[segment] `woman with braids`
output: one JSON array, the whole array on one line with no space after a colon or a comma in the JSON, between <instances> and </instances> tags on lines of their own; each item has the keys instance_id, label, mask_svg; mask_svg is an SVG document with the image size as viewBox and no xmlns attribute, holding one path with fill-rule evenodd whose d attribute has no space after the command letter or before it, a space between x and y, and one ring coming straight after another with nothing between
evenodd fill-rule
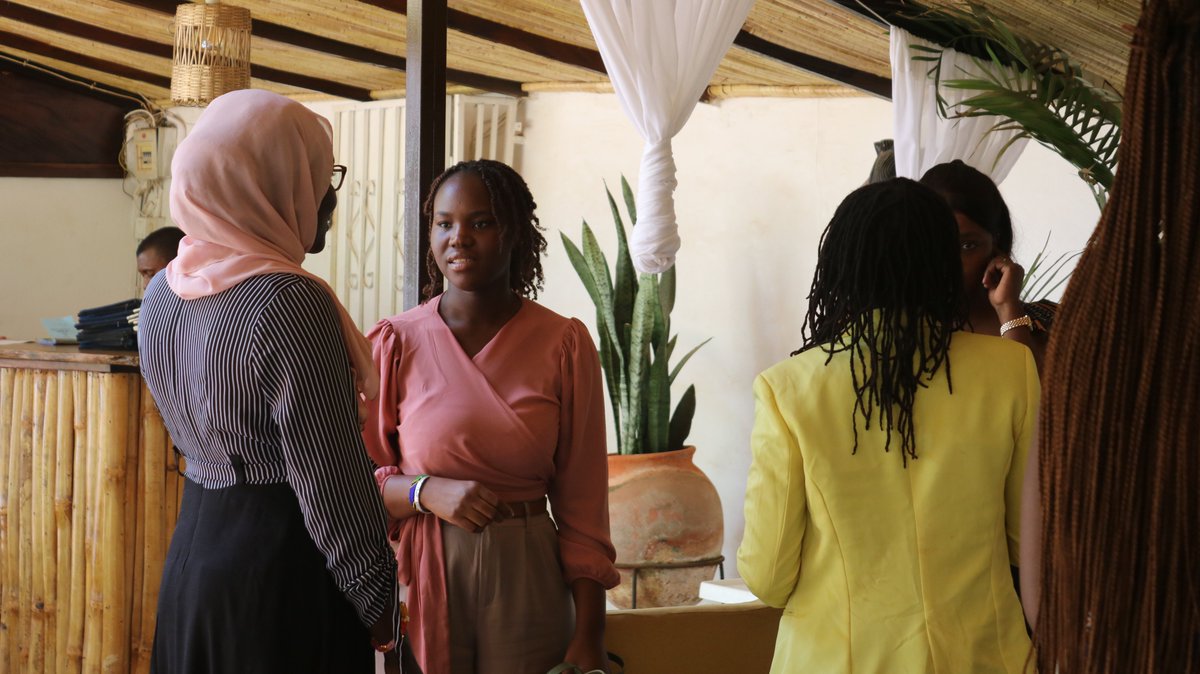
<instances>
[{"instance_id":1,"label":"woman with braids","mask_svg":"<svg viewBox=\"0 0 1200 674\"><path fill-rule=\"evenodd\" d=\"M605 590L618 582L608 524L605 421L598 354L582 322L557 315L531 300L543 282L539 255L546 249L529 189L515 170L498 161L459 162L434 181L422 212L430 226L429 295L440 289L435 269L449 281L446 291L419 307L377 324L370 333L381 382L381 396L366 429L367 448L381 467L377 474L397 546L399 581L408 588L412 653L424 674L546 672L565 660L585 670L607 669L604 646Z\"/></svg>"},{"instance_id":2,"label":"woman with braids","mask_svg":"<svg viewBox=\"0 0 1200 674\"><path fill-rule=\"evenodd\" d=\"M1032 350L1036 363L1041 368L1051 326L1058 305L1048 299L1026 304L1019 299L1025 269L1012 259L1013 229L1009 210L995 183L985 174L959 160L932 166L919 181L940 194L952 207L958 227L965 303L967 312L965 329L981 334L996 335L1024 344Z\"/></svg>"},{"instance_id":3,"label":"woman with braids","mask_svg":"<svg viewBox=\"0 0 1200 674\"><path fill-rule=\"evenodd\" d=\"M930 189L904 178L858 188L841 203L822 238L801 348L791 358L766 370L755 380L756 413L745 509L746 526L737 568L752 592L769 605L784 607L771 672L1016 674L1023 671L1030 644L1008 567L1017 557L1021 483L1039 397L1038 375L1029 350L1008 340L961 331L961 270L955 221L945 202Z\"/></svg>"},{"instance_id":4,"label":"woman with braids","mask_svg":"<svg viewBox=\"0 0 1200 674\"><path fill-rule=\"evenodd\" d=\"M1200 672L1200 423L1200 139L1200 5L1193 0L1153 0L1146 3L1133 40L1127 79L1117 171L1104 213L1066 291L1063 310L1047 356L1046 395L1041 417L1039 450L1031 459L1024 532L1031 543L1022 570L1040 671L1067 674L1155 674Z\"/></svg>"}]
</instances>

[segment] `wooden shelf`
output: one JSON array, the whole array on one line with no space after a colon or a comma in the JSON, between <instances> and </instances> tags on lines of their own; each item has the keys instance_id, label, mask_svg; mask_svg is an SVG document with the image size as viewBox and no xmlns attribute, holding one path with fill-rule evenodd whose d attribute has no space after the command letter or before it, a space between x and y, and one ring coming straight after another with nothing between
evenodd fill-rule
<instances>
[{"instance_id":1,"label":"wooden shelf","mask_svg":"<svg viewBox=\"0 0 1200 674\"><path fill-rule=\"evenodd\" d=\"M105 372L139 372L139 360L137 351L126 351L81 349L77 346L50 346L32 343L0 345L0 367L9 367L46 370L63 370Z\"/></svg>"}]
</instances>

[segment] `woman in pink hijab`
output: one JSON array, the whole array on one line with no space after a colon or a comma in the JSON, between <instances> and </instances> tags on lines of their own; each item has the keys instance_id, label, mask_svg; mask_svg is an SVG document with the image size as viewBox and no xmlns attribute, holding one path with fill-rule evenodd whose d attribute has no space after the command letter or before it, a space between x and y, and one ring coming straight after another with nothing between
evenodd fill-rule
<instances>
[{"instance_id":1,"label":"woman in pink hijab","mask_svg":"<svg viewBox=\"0 0 1200 674\"><path fill-rule=\"evenodd\" d=\"M330 129L324 120L295 101L264 91L242 90L215 99L179 147L172 162L171 215L186 234L176 259L150 282L144 299L140 329L141 370L179 452L186 458L186 482L182 508L164 567L152 664L153 671L172 674L373 672L372 641L381 651L394 644L395 562L385 535L385 514L360 435L357 402L376 397L378 385L367 344L326 284L299 267L307 252L321 250L336 202Z\"/></svg>"}]
</instances>

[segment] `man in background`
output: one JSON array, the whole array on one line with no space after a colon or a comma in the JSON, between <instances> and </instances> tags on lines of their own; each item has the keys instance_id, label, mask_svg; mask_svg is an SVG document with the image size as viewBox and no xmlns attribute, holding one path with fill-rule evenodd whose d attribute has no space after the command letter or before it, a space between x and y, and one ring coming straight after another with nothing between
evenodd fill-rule
<instances>
[{"instance_id":1,"label":"man in background","mask_svg":"<svg viewBox=\"0 0 1200 674\"><path fill-rule=\"evenodd\" d=\"M138 271L141 277L143 287L147 286L149 281L172 260L176 257L179 241L184 237L184 232L177 227L169 226L155 230L140 242L136 250L136 258Z\"/></svg>"}]
</instances>

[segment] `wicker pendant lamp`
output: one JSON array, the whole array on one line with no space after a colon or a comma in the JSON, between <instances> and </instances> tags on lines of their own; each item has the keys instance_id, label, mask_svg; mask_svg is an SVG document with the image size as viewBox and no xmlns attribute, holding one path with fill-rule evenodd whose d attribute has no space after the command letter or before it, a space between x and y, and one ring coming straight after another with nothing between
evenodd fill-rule
<instances>
[{"instance_id":1,"label":"wicker pendant lamp","mask_svg":"<svg viewBox=\"0 0 1200 674\"><path fill-rule=\"evenodd\" d=\"M251 19L249 9L219 3L217 0L207 0L203 3L184 3L177 6L174 30L174 44L171 86L171 98L176 105L203 106L221 94L250 87L250 53Z\"/></svg>"}]
</instances>

